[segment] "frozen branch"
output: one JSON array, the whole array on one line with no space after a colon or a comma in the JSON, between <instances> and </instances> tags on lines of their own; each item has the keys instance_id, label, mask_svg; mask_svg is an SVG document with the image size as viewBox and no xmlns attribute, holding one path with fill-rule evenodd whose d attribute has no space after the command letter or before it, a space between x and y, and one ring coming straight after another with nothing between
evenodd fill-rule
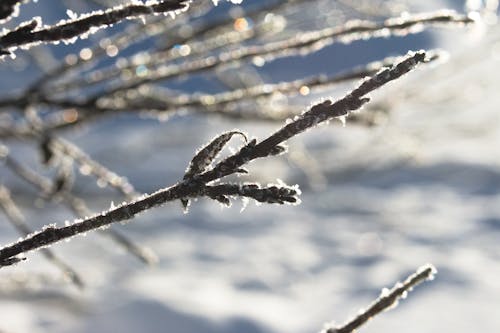
<instances>
[{"instance_id":1,"label":"frozen branch","mask_svg":"<svg viewBox=\"0 0 500 333\"><path fill-rule=\"evenodd\" d=\"M403 283L398 282L392 289L383 289L379 297L365 310L361 310L359 314L341 326L334 328L328 328L322 331L322 333L348 333L355 332L359 327L363 325L375 316L384 311L389 310L397 306L400 299L406 298L407 294L416 286L425 281L433 280L434 276L437 272L436 268L429 264L418 268L416 272L408 277L406 279Z\"/></svg>"},{"instance_id":2,"label":"frozen branch","mask_svg":"<svg viewBox=\"0 0 500 333\"><path fill-rule=\"evenodd\" d=\"M165 0L157 2L149 2L145 4L136 3L114 7L103 12L98 12L82 15L66 21L62 21L54 26L45 26L41 27L41 22L40 18L21 24L18 28L6 33L0 37L0 55L4 54L8 54L21 46L28 47L36 43L43 43L72 42L75 38L85 36L85 35L127 19L139 18L145 15L175 13L187 9L190 0Z\"/></svg>"},{"instance_id":3,"label":"frozen branch","mask_svg":"<svg viewBox=\"0 0 500 333\"><path fill-rule=\"evenodd\" d=\"M17 8L19 5L23 0L2 0L2 2L0 2L0 23L2 23L9 20L11 17L16 15Z\"/></svg>"},{"instance_id":4,"label":"frozen branch","mask_svg":"<svg viewBox=\"0 0 500 333\"><path fill-rule=\"evenodd\" d=\"M60 227L53 225L45 226L42 230L32 234L24 239L4 247L0 251L0 264L14 260L20 254L35 250L89 231L109 227L112 223L129 220L139 213L175 200L206 195L204 188L211 182L222 178L232 173L241 172L242 166L257 158L275 155L284 151L284 147L279 144L304 131L330 119L347 115L350 112L358 109L370 99L365 96L374 90L414 69L418 64L425 61L427 55L423 50L415 53L410 53L407 57L393 67L382 70L372 77L365 80L356 88L348 94L335 102L328 100L315 105L296 119L259 143L254 139L249 142L236 153L223 160L210 169L180 182L170 187L159 190L149 195L145 195L135 200L110 209L101 213L85 219L76 221L71 225ZM291 191L284 196L296 196Z\"/></svg>"},{"instance_id":5,"label":"frozen branch","mask_svg":"<svg viewBox=\"0 0 500 333\"><path fill-rule=\"evenodd\" d=\"M233 173L249 161L261 157L269 156L276 148L279 144L300 133L330 119L345 116L349 113L360 108L370 100L365 95L387 83L400 77L414 68L418 64L426 61L426 54L423 50L415 53L411 53L403 60L391 68L387 68L379 72L374 76L363 81L361 85L342 98L334 102L327 100L313 106L306 112L299 116L293 121L283 127L263 141L258 144L255 139L251 141L236 154L229 157L217 165L211 170L204 173L199 176L200 181L207 183Z\"/></svg>"},{"instance_id":6,"label":"frozen branch","mask_svg":"<svg viewBox=\"0 0 500 333\"><path fill-rule=\"evenodd\" d=\"M45 100L46 104L52 106L63 106L71 109L53 113L43 121L43 131L51 133L57 130L63 129L87 122L98 116L103 116L120 112L146 112L158 115L172 114L181 111L187 111L207 115L217 115L231 119L246 119L266 121L281 121L295 116L300 112L300 108L290 108L286 110L255 110L248 112L234 112L233 107L240 102L253 99L264 99L279 93L293 95L303 94L305 88L308 93L328 88L334 85L373 75L383 68L392 66L402 59L402 57L390 57L361 66L330 76L322 75L309 78L273 84L263 84L216 94L182 94L176 91L154 87L150 87L143 92L137 92L133 99L126 96L105 98L100 99L101 108L88 108L80 103L68 100L61 101ZM0 127L0 138L18 137L23 138L29 138L35 135L30 126L22 125ZM444 52L438 51L427 51L426 63L439 59ZM70 147L64 149L73 152L78 156L83 156L75 160L84 162L87 158L84 153L79 153ZM115 177L102 177L102 179L110 179L119 180ZM357 120L354 114L350 121ZM91 168L92 171L97 171L101 168ZM117 108L116 104L125 106L121 108ZM128 189L130 184L123 183ZM112 185L114 181L108 183Z\"/></svg>"},{"instance_id":7,"label":"frozen branch","mask_svg":"<svg viewBox=\"0 0 500 333\"><path fill-rule=\"evenodd\" d=\"M276 203L281 204L287 203L294 204L298 202L298 196L300 193L298 187L291 187L283 185L270 185L263 187L257 184L222 184L220 185L208 186L204 188L205 195L226 205L231 204L228 197L235 196L251 198L259 202L272 204Z\"/></svg>"},{"instance_id":8,"label":"frozen branch","mask_svg":"<svg viewBox=\"0 0 500 333\"><path fill-rule=\"evenodd\" d=\"M178 65L167 65L156 68L147 75L130 81L94 96L91 100L97 101L100 97L113 95L113 94L135 88L143 84L157 82L184 75L203 72L214 69L220 66L257 57L260 57L269 61L278 58L300 54L303 55L317 51L337 41L348 42L365 38L393 35L403 35L420 31L425 25L442 24L466 24L474 22L470 17L447 11L439 11L428 14L420 14L403 18L393 18L380 23L364 21L352 21L342 26L304 33L285 40L255 46L242 47L235 50L223 52L216 56L210 56L205 58L184 62Z\"/></svg>"}]
</instances>

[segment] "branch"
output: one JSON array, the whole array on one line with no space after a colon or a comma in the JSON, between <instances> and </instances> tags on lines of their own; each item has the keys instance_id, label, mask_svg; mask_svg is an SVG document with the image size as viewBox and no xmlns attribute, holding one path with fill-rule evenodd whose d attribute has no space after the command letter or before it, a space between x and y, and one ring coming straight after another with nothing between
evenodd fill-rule
<instances>
[{"instance_id":1,"label":"branch","mask_svg":"<svg viewBox=\"0 0 500 333\"><path fill-rule=\"evenodd\" d=\"M469 17L448 11L440 11L427 14L420 14L402 18L393 18L380 23L365 21L351 21L342 26L303 33L288 39L261 45L254 45L223 52L218 55L193 60L174 65L166 65L155 68L146 76L133 79L118 86L91 97L90 101L96 101L101 97L136 88L146 83L158 82L188 74L199 73L214 69L220 66L257 57L263 58L269 61L275 59L299 54L304 55L317 51L333 43L341 41L345 43L365 38L393 35L404 35L420 31L425 25L442 24L466 24L475 22ZM64 91L72 87L68 85L64 85ZM75 87L81 87L82 82L78 82Z\"/></svg>"},{"instance_id":2,"label":"branch","mask_svg":"<svg viewBox=\"0 0 500 333\"><path fill-rule=\"evenodd\" d=\"M40 43L73 42L75 38L85 36L89 33L93 33L100 29L114 24L124 20L138 18L147 15L163 13L165 14L170 13L174 14L179 11L188 9L189 0L163 0L163 1L144 4L132 4L116 6L103 12L99 12L81 15L80 18L76 18L66 21L61 21L58 25L41 27L41 18L36 18L29 22L25 22L12 31L8 32L0 37L0 55L8 54L21 46L28 47L36 43Z\"/></svg>"},{"instance_id":3,"label":"branch","mask_svg":"<svg viewBox=\"0 0 500 333\"><path fill-rule=\"evenodd\" d=\"M230 202L227 196L237 196L251 198L261 203L280 204L288 203L291 204L295 204L299 201L298 196L301 193L297 186L291 187L282 184L274 185L270 185L263 187L257 184L220 184L222 185L208 186L204 187L205 195L220 202L225 205L229 206Z\"/></svg>"},{"instance_id":4,"label":"branch","mask_svg":"<svg viewBox=\"0 0 500 333\"><path fill-rule=\"evenodd\" d=\"M67 140L53 136L49 138L49 147L62 154L71 158L83 167L86 171L86 173L94 175L97 179L114 188L128 199L131 199L140 195L135 189L133 185L124 177L121 176L110 170L100 163L92 158L78 147Z\"/></svg>"},{"instance_id":5,"label":"branch","mask_svg":"<svg viewBox=\"0 0 500 333\"><path fill-rule=\"evenodd\" d=\"M147 111L156 110L164 112L172 112L180 107L185 108L204 108L211 113L212 110L224 116L224 112L217 112L221 107L231 103L271 96L277 94L300 94L307 95L311 89L324 89L333 85L362 78L373 75L384 68L393 66L400 61L404 57L388 57L379 61L372 62L366 65L358 66L347 71L331 75L321 75L308 78L282 82L274 84L262 84L253 86L215 94L185 94L171 97L167 95L165 89L151 87L144 94L146 100L138 98L138 101L132 100L127 100L127 105L131 104L130 108L141 110L147 110ZM442 54L438 51L433 52L428 51L425 61L430 62L438 59ZM153 106L148 110L148 103L149 99L158 103L150 105ZM109 104L113 104L113 99L110 99ZM269 119L272 119L272 115L269 115Z\"/></svg>"},{"instance_id":6,"label":"branch","mask_svg":"<svg viewBox=\"0 0 500 333\"><path fill-rule=\"evenodd\" d=\"M213 168L193 176L165 189L161 189L152 194L143 196L134 201L120 205L102 213L83 220L78 220L69 226L58 227L54 224L46 226L40 231L35 233L24 239L0 249L0 263L14 259L19 254L35 250L88 231L107 227L113 223L131 219L137 214L153 207L160 206L168 202L188 197L197 197L205 195L203 191L204 187L211 182L233 173L241 172L241 166L257 158L271 156L283 152L284 148L280 144L292 137L304 131L330 119L343 116L362 107L368 101L367 94L387 83L398 78L415 68L417 64L425 61L427 55L423 50L415 53L411 53L399 63L391 68L384 69L372 77L365 80L355 89L344 97L335 102L327 100L312 107L294 121L286 125L263 141L259 143L254 138L236 153L216 164Z\"/></svg>"},{"instance_id":7,"label":"branch","mask_svg":"<svg viewBox=\"0 0 500 333\"><path fill-rule=\"evenodd\" d=\"M204 173L199 176L199 180L207 183L223 177L235 172L243 165L256 158L269 156L279 144L304 131L330 119L345 116L351 112L360 108L370 100L364 96L385 84L400 77L415 68L416 65L426 61L426 54L423 50L415 53L411 53L404 59L396 65L391 68L387 68L381 71L372 77L367 79L358 87L344 97L334 102L327 100L312 107L306 112L299 116L292 122L286 125L266 139L258 144L253 140L234 155L229 157L217 165L211 170Z\"/></svg>"},{"instance_id":8,"label":"branch","mask_svg":"<svg viewBox=\"0 0 500 333\"><path fill-rule=\"evenodd\" d=\"M12 16L16 16L17 14L19 4L24 0L3 0L0 4L0 23L3 23L9 20Z\"/></svg>"},{"instance_id":9,"label":"branch","mask_svg":"<svg viewBox=\"0 0 500 333\"><path fill-rule=\"evenodd\" d=\"M72 80L66 84L57 84L52 87L45 87L45 90L56 89L59 91L69 90L77 87L84 87L117 78L119 78L123 71L130 70L135 71L138 65L144 65L149 68L168 63L181 57L188 57L184 54L182 54L176 46L184 45L190 49L189 56L191 59L193 56L201 58L225 46L238 44L246 40L252 39L263 34L271 34L281 29L281 24L267 19L250 29L242 31L235 31L233 27L234 23L234 18L230 16L225 16L222 19L200 23L194 22L189 22L190 26L189 33L184 33L179 35L169 36L168 43L159 50L152 52L147 52L147 56L136 54L123 61L119 68L113 66L94 71L90 78L86 75L77 80ZM287 7L308 0L294 0L292 1L280 1L268 4L263 4L252 10L245 12L244 17L255 22L261 14L265 13L274 12ZM160 30L153 28L149 30ZM119 46L115 42L114 46Z\"/></svg>"},{"instance_id":10,"label":"branch","mask_svg":"<svg viewBox=\"0 0 500 333\"><path fill-rule=\"evenodd\" d=\"M15 227L17 231L25 237L33 232L30 227L26 223L23 215L11 197L10 192L4 185L0 185L0 206L11 223ZM46 259L57 267L63 272L65 276L69 278L71 282L81 289L84 287L83 281L77 272L57 256L49 249L42 249L41 252Z\"/></svg>"},{"instance_id":11,"label":"branch","mask_svg":"<svg viewBox=\"0 0 500 333\"><path fill-rule=\"evenodd\" d=\"M380 295L367 309L363 310L355 317L344 324L336 328L328 328L322 331L322 333L350 333L356 331L357 329L375 316L384 311L392 309L397 306L400 299L406 298L407 293L413 289L416 286L425 281L433 280L437 270L433 265L428 264L418 268L416 272L408 277L403 283L397 282L393 288L389 290L385 288L382 291Z\"/></svg>"}]
</instances>

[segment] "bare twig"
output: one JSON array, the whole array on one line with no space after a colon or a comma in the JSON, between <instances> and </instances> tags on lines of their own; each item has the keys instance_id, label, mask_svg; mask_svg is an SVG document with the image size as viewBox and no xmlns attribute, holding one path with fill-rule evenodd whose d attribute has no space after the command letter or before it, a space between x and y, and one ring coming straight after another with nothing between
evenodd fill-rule
<instances>
[{"instance_id":1,"label":"bare twig","mask_svg":"<svg viewBox=\"0 0 500 333\"><path fill-rule=\"evenodd\" d=\"M400 77L411 70L419 63L426 61L426 54L423 50L415 53L411 53L403 60L391 68L387 68L381 71L372 77L366 80L358 87L344 97L334 102L327 100L314 106L291 122L258 144L253 140L239 151L238 153L229 157L217 165L211 170L204 173L199 176L199 180L206 183L218 179L234 172L249 161L261 157L269 156L279 144L304 131L332 118L345 116L352 111L356 110L369 101L366 95L372 91L391 81Z\"/></svg>"},{"instance_id":2,"label":"bare twig","mask_svg":"<svg viewBox=\"0 0 500 333\"><path fill-rule=\"evenodd\" d=\"M279 93L292 95L308 93L325 89L333 85L366 77L374 74L383 68L392 66L403 57L389 57L384 59L361 66L330 76L322 75L309 78L274 84L263 84L216 94L181 94L180 92L151 87L143 92L137 92L135 97L130 99L126 96L118 98L101 98L101 108L88 109L80 103L76 103L70 100L64 101L55 101L56 105L52 105L53 100L46 100L46 104L54 106L61 105L68 107L72 105L77 108L67 109L58 113L54 113L43 121L43 132L50 132L57 130L69 128L99 116L121 112L148 112L161 115L177 113L182 110L207 115L217 115L231 119L246 119L268 121L281 121L297 115L301 110L297 108L289 108L285 110L258 110L251 112L234 112L235 103L253 99L269 97ZM0 138L7 138L11 137L28 138L36 136L30 126L23 125L0 127ZM439 51L427 51L426 63L439 59L443 52ZM118 109L116 104L125 105ZM65 149L72 151L71 146ZM356 121L355 116L350 119Z\"/></svg>"}]
</instances>

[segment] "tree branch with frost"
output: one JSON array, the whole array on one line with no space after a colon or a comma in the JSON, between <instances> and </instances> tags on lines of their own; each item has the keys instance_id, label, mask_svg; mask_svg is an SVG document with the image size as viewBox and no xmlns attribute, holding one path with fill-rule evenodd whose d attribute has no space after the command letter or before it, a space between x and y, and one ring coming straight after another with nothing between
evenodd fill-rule
<instances>
[{"instance_id":1,"label":"tree branch with frost","mask_svg":"<svg viewBox=\"0 0 500 333\"><path fill-rule=\"evenodd\" d=\"M296 36L287 39L260 45L252 45L241 47L236 50L223 52L216 56L211 56L187 62L180 66L162 65L170 62L168 56L172 50L163 51L154 53L142 63L137 63L133 66L144 65L151 69L151 77L145 77L149 82L160 81L180 75L198 73L235 62L257 57L269 61L298 54L303 55L317 51L333 43L342 42L351 42L356 40L382 36L395 35L399 36L418 32L425 28L440 24L448 25L453 24L468 24L474 22L470 17L449 11L437 11L432 13L416 14L403 18L394 18L388 19L383 22L361 21L357 20L351 21L339 26L313 31L302 32ZM97 83L119 76L120 72L115 70L114 73L99 74L91 78L87 77L72 82L68 85L62 85L57 89L74 89L79 87ZM193 43L187 43L191 50L191 54L196 54ZM230 38L226 43L234 43ZM209 45L217 45L214 41ZM210 46L207 51L211 51ZM217 39L221 38L218 34Z\"/></svg>"},{"instance_id":2,"label":"tree branch with frost","mask_svg":"<svg viewBox=\"0 0 500 333\"><path fill-rule=\"evenodd\" d=\"M216 56L210 56L184 62L180 64L173 64L164 65L165 59L160 55L169 51L161 51L153 54L148 57L153 63L148 62L143 64L153 67L146 76L133 79L89 97L86 101L80 102L55 99L46 95L63 91L67 93L70 89L80 89L84 86L96 84L121 74L121 70L117 70L113 67L113 75L106 74L102 71L93 71L90 78L86 77L73 79L69 81L49 86L44 93L43 80L29 89L20 96L0 100L0 108L11 108L22 110L27 104L35 102L63 108L76 108L79 112L79 120L70 126L80 122L84 118L89 118L83 113L101 113L118 108L108 106L121 98L114 93L130 90L144 84L167 80L184 75L213 70L217 67L255 57L262 57L266 59L272 59L299 54L304 54L316 51L335 42L345 42L370 37L385 36L389 34L400 35L417 32L426 26L457 24L468 24L474 22L469 16L461 15L451 11L437 11L431 13L417 14L404 17L388 19L382 22L358 21L351 21L341 26L306 32L284 40L257 45L245 46L232 51L223 52ZM178 106L174 98L171 104L163 102L158 105L169 107ZM72 67L62 65L64 69ZM57 127L66 127L65 123ZM224 98L232 96L227 94Z\"/></svg>"},{"instance_id":3,"label":"tree branch with frost","mask_svg":"<svg viewBox=\"0 0 500 333\"><path fill-rule=\"evenodd\" d=\"M54 114L51 118L43 121L43 131L51 133L55 130L74 126L99 116L121 112L129 112L174 113L180 110L189 109L189 111L208 114L216 114L230 118L246 118L233 112L228 112L226 107L246 100L264 98L269 97L277 93L295 95L299 94L302 87L312 90L319 90L338 84L373 75L383 68L392 66L399 61L402 57L389 57L384 59L351 69L331 76L321 75L309 78L282 82L274 84L263 84L215 94L186 94L165 88L153 86L143 92L139 90L135 93L139 96L131 98L126 95L118 97L104 97L99 100L102 107L87 109L85 104L71 100L60 100L44 99L43 104L54 107L63 106L67 108L73 107L76 116L68 121L66 115L68 111L64 110ZM38 136L29 125L15 125L0 128L0 138L18 137L31 138ZM252 119L281 121L297 114L289 113L277 115L273 112L254 114ZM20 108L28 102L29 96L22 102L16 102L0 101L0 109L19 104ZM442 56L440 52L428 51L427 62L433 61ZM125 105L119 108L115 104Z\"/></svg>"},{"instance_id":4,"label":"tree branch with frost","mask_svg":"<svg viewBox=\"0 0 500 333\"><path fill-rule=\"evenodd\" d=\"M398 78L415 68L417 64L421 63L426 61L426 53L423 51L414 52L410 52L407 57L392 67L383 69L372 77L365 80L356 88L342 98L334 102L327 100L313 106L308 110L270 136L258 144L256 139L252 140L237 153L229 157L218 164L212 169L203 173L198 176L199 180L206 183L216 180L233 173L245 164L254 159L274 155L277 148L282 143L294 136L319 124L331 119L346 116L351 112L357 110L370 100L366 95L389 82Z\"/></svg>"},{"instance_id":5,"label":"tree branch with frost","mask_svg":"<svg viewBox=\"0 0 500 333\"><path fill-rule=\"evenodd\" d=\"M349 333L354 332L361 326L377 315L384 311L392 309L397 306L400 299L404 299L413 288L425 281L429 281L434 279L434 276L437 272L436 268L430 264L419 267L416 272L406 278L403 283L399 282L391 289L384 288L379 296L367 309L361 310L355 317L344 324L335 328L326 328L321 331L321 333Z\"/></svg>"},{"instance_id":6,"label":"tree branch with frost","mask_svg":"<svg viewBox=\"0 0 500 333\"><path fill-rule=\"evenodd\" d=\"M366 95L391 81L399 78L415 68L418 64L426 61L426 53L422 51L409 53L407 57L392 67L383 69L372 77L365 80L356 88L342 98L334 102L327 100L313 106L292 122L287 124L264 140L258 143L256 139L252 139L237 152L216 164L212 168L211 164L222 148L233 136L242 132L232 131L218 136L196 154L189 166L185 178L173 186L159 190L149 195L145 195L135 200L110 209L86 219L76 221L71 225L59 227L54 224L46 226L41 230L21 240L0 249L0 265L9 264L19 260L17 256L23 253L35 250L89 231L107 227L113 223L129 220L139 213L175 200L212 195L204 189L213 183L230 174L248 172L241 167L255 159L284 153L285 148L282 143L308 129L333 118L345 116L363 106L369 99ZM229 195L241 195L243 191L251 197L264 194L254 188L242 190L226 185L226 187L216 187L217 191L213 197ZM271 195L273 200L266 200L266 202L292 202L284 198L292 198L296 201L297 191L292 190L264 190L266 195Z\"/></svg>"},{"instance_id":7,"label":"tree branch with frost","mask_svg":"<svg viewBox=\"0 0 500 333\"><path fill-rule=\"evenodd\" d=\"M24 236L30 235L33 231L27 223L26 224L25 218L11 196L9 189L0 184L0 207L8 219L18 232ZM81 289L84 287L84 282L77 272L56 255L51 249L41 249L42 255L51 263L61 270L65 276L76 286Z\"/></svg>"},{"instance_id":8,"label":"tree branch with frost","mask_svg":"<svg viewBox=\"0 0 500 333\"><path fill-rule=\"evenodd\" d=\"M41 18L36 18L29 22L25 22L13 30L6 33L0 37L0 56L9 54L19 47L28 47L37 43L46 43L69 42L76 38L96 31L100 29L117 23L127 19L133 19L142 17L146 15L163 14L174 14L187 9L191 0L164 0L162 1L149 1L145 4L136 3L125 5L116 6L103 12L96 12L73 17L69 20L62 21L54 26L41 26Z\"/></svg>"}]
</instances>

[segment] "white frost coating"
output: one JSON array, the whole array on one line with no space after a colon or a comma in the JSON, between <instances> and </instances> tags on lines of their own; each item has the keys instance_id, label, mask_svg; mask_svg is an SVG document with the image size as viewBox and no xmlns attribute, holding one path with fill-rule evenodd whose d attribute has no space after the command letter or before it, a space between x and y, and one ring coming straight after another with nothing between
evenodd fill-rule
<instances>
[{"instance_id":1,"label":"white frost coating","mask_svg":"<svg viewBox=\"0 0 500 333\"><path fill-rule=\"evenodd\" d=\"M68 20L63 19L54 25L53 26L43 25L41 17L35 17L28 22L36 21L36 28L31 31L36 32L55 28L96 15L100 15L112 13L114 11L124 9L131 5L151 6L160 3L156 0L149 0L144 3L137 0L131 0L129 3L116 6L103 11L104 10L98 10L78 15L78 14L68 9L66 12L69 18ZM74 37L48 42L57 45L61 42L65 44L72 44L79 39L87 39L89 35L93 34L105 27L110 27L114 24L104 24L92 27L86 32ZM10 51L10 56L13 60L15 57L14 51L19 48L24 49L28 49L31 47L47 42L35 41L36 42L27 43L23 45L10 47L5 50ZM188 10L188 5L181 9L168 11L161 13L156 13L150 8L150 15L161 15L159 14L170 15L174 19L176 15ZM147 14L127 17L127 19L140 19L144 20L144 18ZM1 36L7 34L10 30L3 28ZM117 23L123 20L119 20ZM185 3L189 4L190 2Z\"/></svg>"},{"instance_id":2,"label":"white frost coating","mask_svg":"<svg viewBox=\"0 0 500 333\"><path fill-rule=\"evenodd\" d=\"M344 116L340 116L336 118L341 122L342 126L342 127L346 127L347 120L347 116L346 115L342 115Z\"/></svg>"},{"instance_id":3,"label":"white frost coating","mask_svg":"<svg viewBox=\"0 0 500 333\"><path fill-rule=\"evenodd\" d=\"M66 12L67 16L72 20L74 20L78 19L78 14L77 14L71 10L69 8Z\"/></svg>"},{"instance_id":4,"label":"white frost coating","mask_svg":"<svg viewBox=\"0 0 500 333\"><path fill-rule=\"evenodd\" d=\"M382 289L379 296L380 298L387 297L390 295L391 291L389 288L382 288Z\"/></svg>"},{"instance_id":5,"label":"white frost coating","mask_svg":"<svg viewBox=\"0 0 500 333\"><path fill-rule=\"evenodd\" d=\"M19 15L19 4L17 4L14 8L14 10L12 14L6 18L1 20L0 19L0 24L2 24L10 20L11 18L16 17Z\"/></svg>"},{"instance_id":6,"label":"white frost coating","mask_svg":"<svg viewBox=\"0 0 500 333\"><path fill-rule=\"evenodd\" d=\"M240 4L244 1L242 0L227 0L225 1L232 2L234 4ZM219 2L219 0L212 0L215 6L217 6Z\"/></svg>"},{"instance_id":7,"label":"white frost coating","mask_svg":"<svg viewBox=\"0 0 500 333\"><path fill-rule=\"evenodd\" d=\"M248 205L250 200L246 197L242 197L241 199L242 203L242 208L241 206L240 213L241 213L246 209Z\"/></svg>"}]
</instances>

